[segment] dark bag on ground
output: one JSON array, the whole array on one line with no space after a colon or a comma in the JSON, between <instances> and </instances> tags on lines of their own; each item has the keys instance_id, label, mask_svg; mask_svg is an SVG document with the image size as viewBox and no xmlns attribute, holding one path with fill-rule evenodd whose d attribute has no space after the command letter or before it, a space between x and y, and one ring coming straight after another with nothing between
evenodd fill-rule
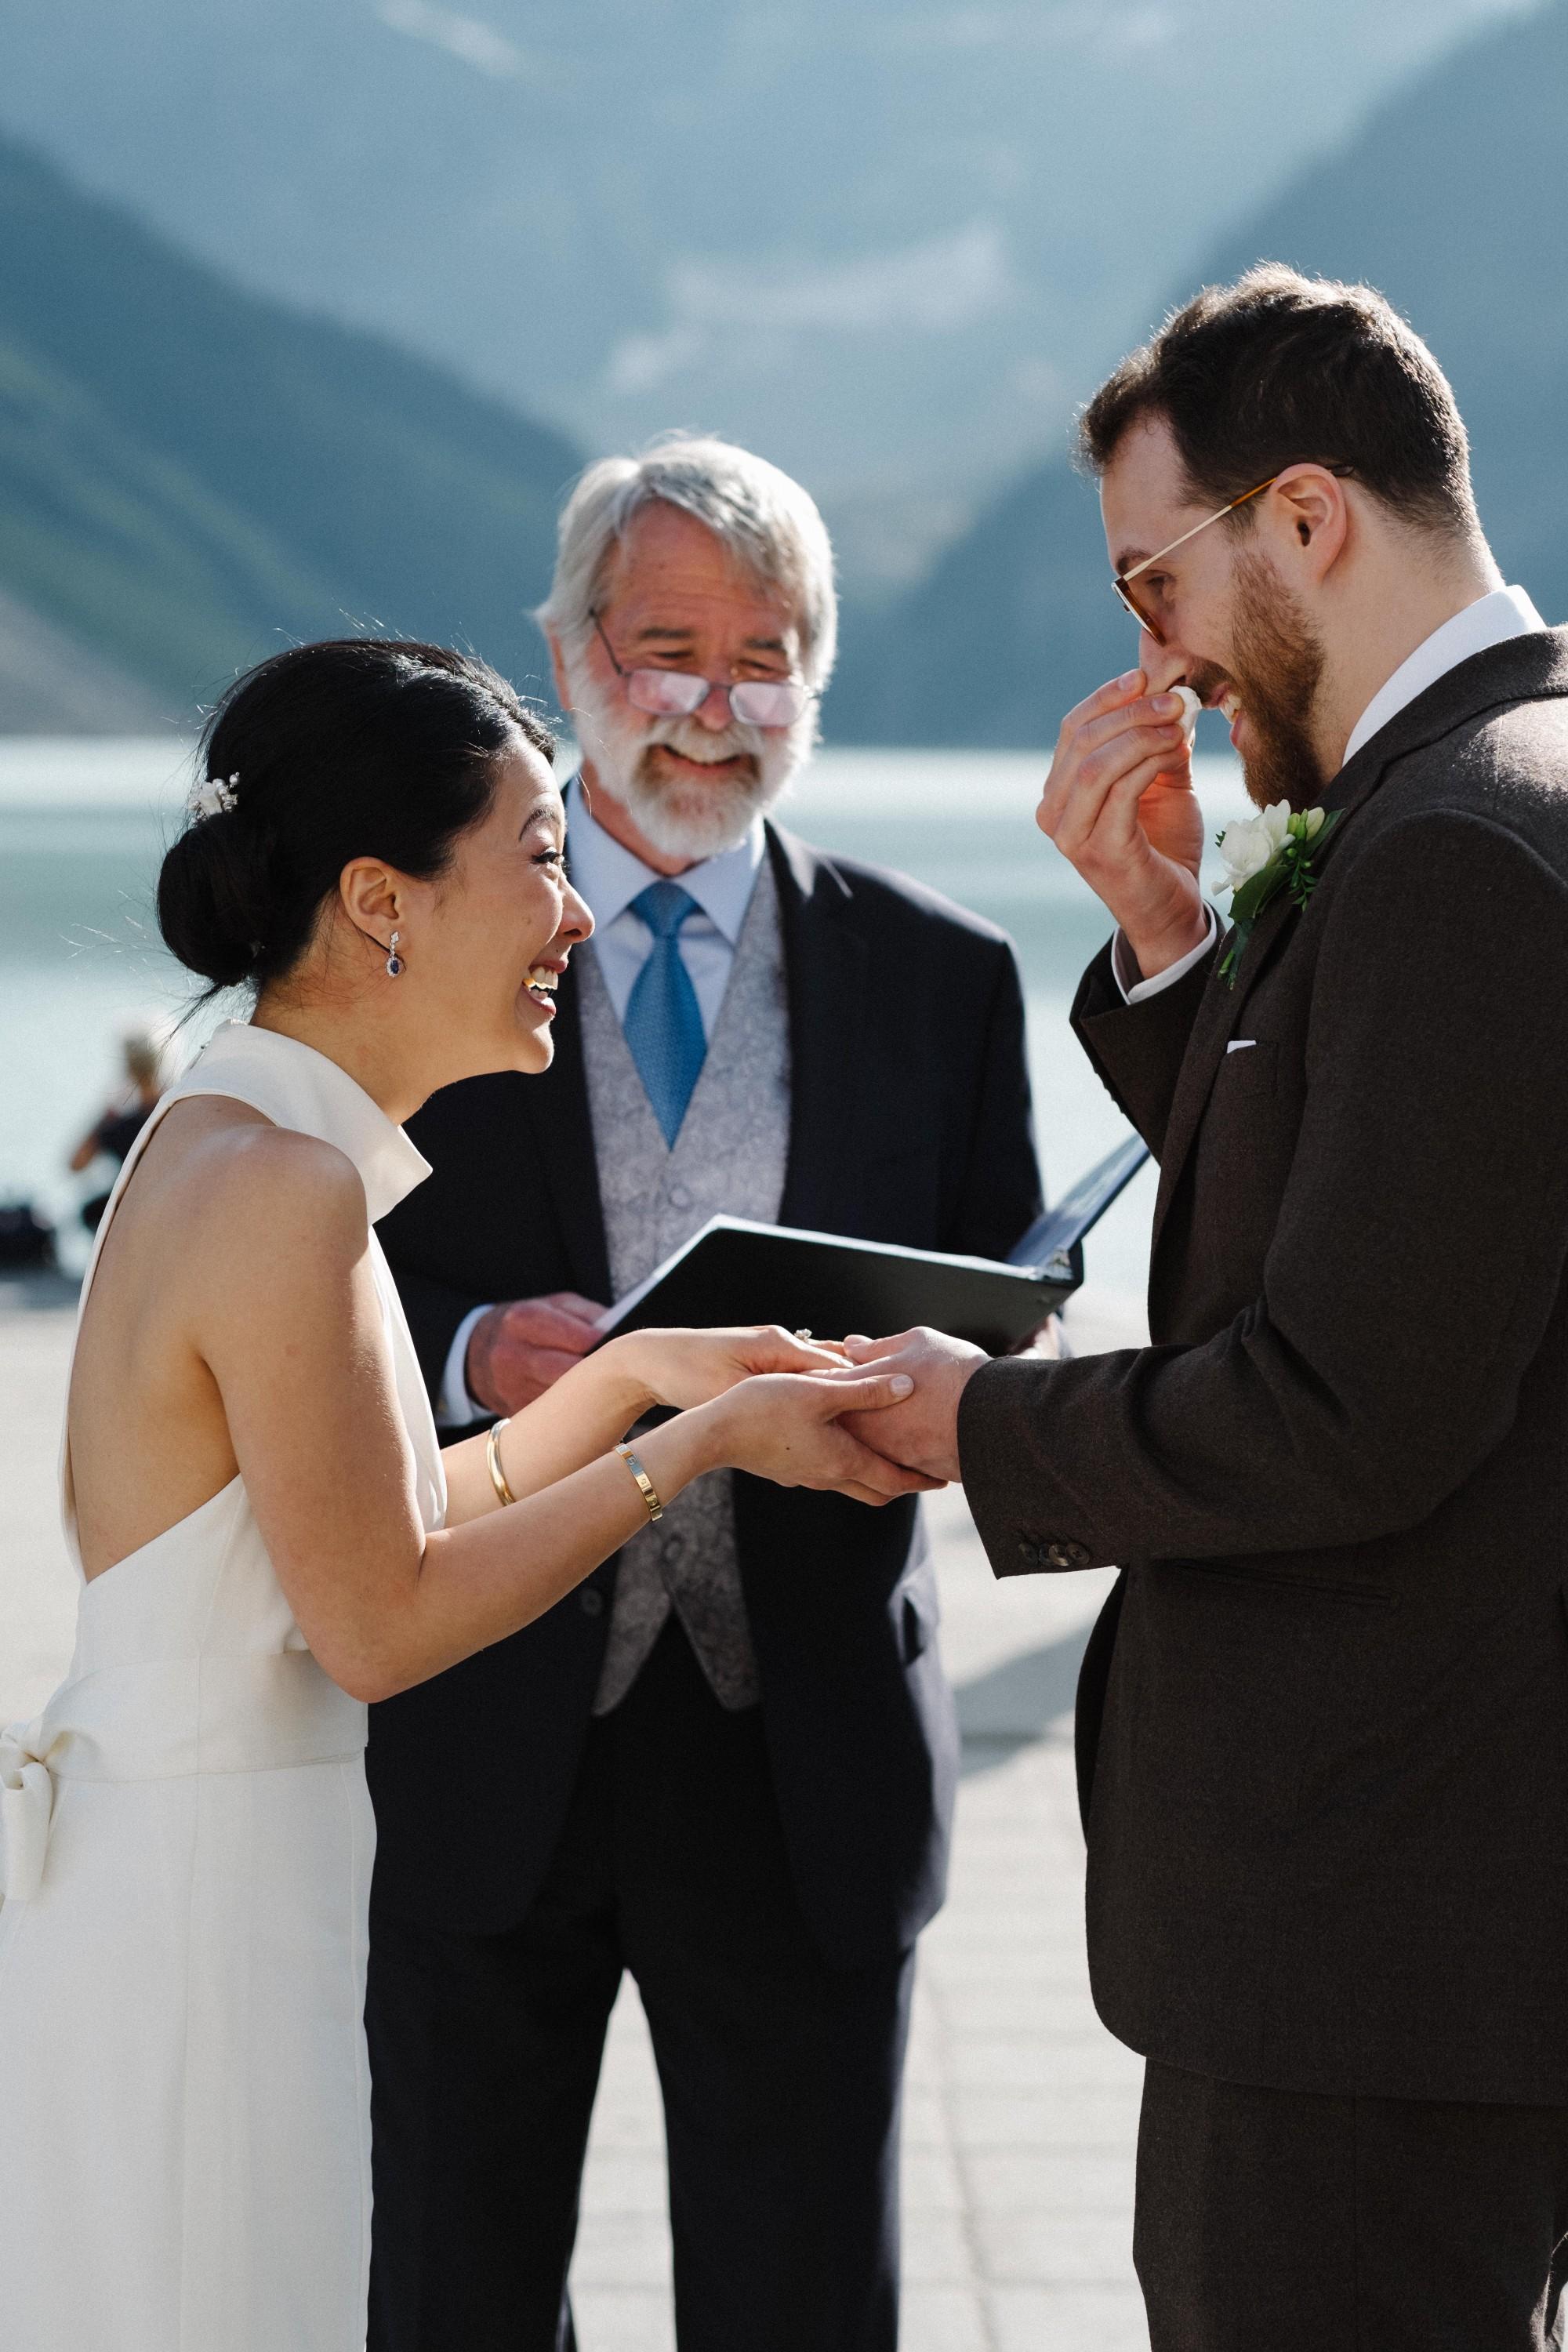
<instances>
[{"instance_id":1,"label":"dark bag on ground","mask_svg":"<svg viewBox=\"0 0 1568 2352\"><path fill-rule=\"evenodd\" d=\"M0 1204L0 1268L50 1268L56 1264L56 1235L53 1224L37 1212L30 1202Z\"/></svg>"}]
</instances>

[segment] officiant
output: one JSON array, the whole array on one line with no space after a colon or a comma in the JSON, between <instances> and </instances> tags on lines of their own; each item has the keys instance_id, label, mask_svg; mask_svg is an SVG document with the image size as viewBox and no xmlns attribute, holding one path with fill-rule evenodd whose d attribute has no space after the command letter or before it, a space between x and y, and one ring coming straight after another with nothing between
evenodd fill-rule
<instances>
[{"instance_id":1,"label":"officiant","mask_svg":"<svg viewBox=\"0 0 1568 2352\"><path fill-rule=\"evenodd\" d=\"M933 1570L912 1499L883 1510L724 1475L700 1482L560 1607L524 1633L374 1712L369 1763L379 1832L368 2011L375 2103L372 2352L558 2352L574 2342L566 2291L588 2125L608 2020L624 1969L637 1981L660 2072L668 2152L678 2342L689 2352L891 2352L898 2328L898 2117L916 1938L942 1900L958 1743L938 1654ZM540 617L584 756L568 793L570 869L598 925L562 985L550 1074L478 1079L438 1095L410 1128L436 1173L382 1228L439 1416L456 1436L521 1407L594 1343L593 1319L718 1212L936 1250L1005 1255L1039 1211L1018 972L1004 935L913 883L813 850L768 815L814 744L837 638L832 550L812 499L774 467L726 443L678 436L588 468L563 513L556 576Z\"/></svg>"}]
</instances>

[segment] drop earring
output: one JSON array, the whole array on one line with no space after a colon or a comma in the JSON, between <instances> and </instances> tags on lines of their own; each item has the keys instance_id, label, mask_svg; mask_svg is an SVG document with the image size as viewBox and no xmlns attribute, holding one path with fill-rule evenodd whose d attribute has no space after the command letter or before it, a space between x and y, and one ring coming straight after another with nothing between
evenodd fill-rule
<instances>
[{"instance_id":1,"label":"drop earring","mask_svg":"<svg viewBox=\"0 0 1568 2352\"><path fill-rule=\"evenodd\" d=\"M392 933L386 962L386 971L389 977L397 978L405 969L404 962L397 951L400 940L400 932L395 929Z\"/></svg>"}]
</instances>

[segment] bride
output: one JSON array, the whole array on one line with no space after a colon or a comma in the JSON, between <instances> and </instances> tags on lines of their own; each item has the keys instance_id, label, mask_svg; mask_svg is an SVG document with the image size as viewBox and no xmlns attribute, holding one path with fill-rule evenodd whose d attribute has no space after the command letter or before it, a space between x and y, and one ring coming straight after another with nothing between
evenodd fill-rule
<instances>
[{"instance_id":1,"label":"bride","mask_svg":"<svg viewBox=\"0 0 1568 2352\"><path fill-rule=\"evenodd\" d=\"M836 1420L909 1392L910 1379L868 1375L779 1330L647 1332L610 1341L500 1430L442 1453L374 1225L428 1171L399 1125L437 1087L485 1072L539 1072L550 1063L553 991L592 919L568 882L550 737L504 682L475 659L426 646L362 640L285 651L235 685L207 728L204 784L159 878L159 920L173 953L217 987L254 987L250 1023L223 1027L142 1130L103 1217L83 1295L62 1459L64 1525L84 1581L71 1671L40 1718L0 1739L0 2343L22 2352L361 2352L368 2254L369 2105L361 2015L374 1827L363 1772L366 1705L434 1675L547 1611L690 1480L721 1466L883 1501L922 1482L868 1452ZM658 1405L679 1411L626 1447L626 1433Z\"/></svg>"}]
</instances>

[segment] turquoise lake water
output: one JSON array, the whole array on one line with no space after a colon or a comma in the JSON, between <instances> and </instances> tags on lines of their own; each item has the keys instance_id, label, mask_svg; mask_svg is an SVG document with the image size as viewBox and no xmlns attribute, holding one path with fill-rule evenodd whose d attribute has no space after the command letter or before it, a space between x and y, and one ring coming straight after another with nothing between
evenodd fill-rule
<instances>
[{"instance_id":1,"label":"turquoise lake water","mask_svg":"<svg viewBox=\"0 0 1568 2352\"><path fill-rule=\"evenodd\" d=\"M187 772L181 743L0 740L0 1199L29 1194L60 1221L66 1256L79 1261L73 1212L90 1186L64 1173L64 1158L114 1090L119 1032L139 1019L175 1020L188 1000L182 976L157 942L152 889L163 843L176 824ZM820 753L780 813L784 821L823 846L898 868L1005 926L1017 944L1026 985L1037 1127L1049 1191L1058 1192L1124 1132L1119 1115L1072 1039L1066 1018L1079 973L1109 929L1102 909L1032 822L1046 761L1012 752L837 751ZM1146 1170L1090 1242L1088 1271L1092 1287L1121 1296L1142 1289L1153 1183ZM1243 804L1236 768L1228 759L1199 760L1199 783L1211 834ZM204 1030L185 1032L192 1051Z\"/></svg>"}]
</instances>

